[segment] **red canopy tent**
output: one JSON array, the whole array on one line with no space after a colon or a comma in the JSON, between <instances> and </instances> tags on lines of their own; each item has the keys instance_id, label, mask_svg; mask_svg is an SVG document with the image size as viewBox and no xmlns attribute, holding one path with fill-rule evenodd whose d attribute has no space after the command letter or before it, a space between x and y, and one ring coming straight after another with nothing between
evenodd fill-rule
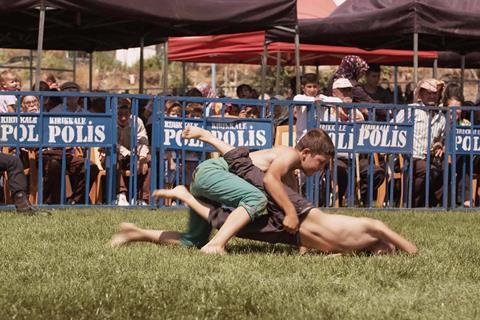
<instances>
[{"instance_id":1,"label":"red canopy tent","mask_svg":"<svg viewBox=\"0 0 480 320\"><path fill-rule=\"evenodd\" d=\"M258 64L262 62L262 57L266 52L264 44L268 46L267 64L272 65L277 64L277 69L281 65L295 65L295 43L265 41L266 32L251 32L235 34L208 36L186 37L175 37L169 38L169 45L168 60L173 61L208 63L219 63L234 64L238 63L249 64ZM322 45L300 44L300 65L337 65L345 55L354 54L360 56L368 62L389 65L410 65L413 55L413 51L399 50L377 50L369 51L351 47L328 46ZM333 0L297 0L297 16L299 21L307 21L327 17L337 6ZM423 65L433 65L433 60L439 57L435 51L419 52L419 59Z\"/></svg>"},{"instance_id":2,"label":"red canopy tent","mask_svg":"<svg viewBox=\"0 0 480 320\"><path fill-rule=\"evenodd\" d=\"M169 60L174 61L209 63L220 63L233 64L237 63L248 64L259 64L263 53L264 33L256 32L230 35L169 38ZM382 49L369 51L357 48L347 47L300 44L300 60L303 65L337 65L345 55L352 54L358 55L368 62L389 65L397 65L410 64L413 56L413 51L401 50L386 50ZM267 64L274 65L278 62L276 53L280 53L280 60L282 65L295 65L294 52L295 47L293 43L275 42L268 45L269 54ZM438 57L437 53L433 51L420 52L419 57L425 65L432 64L434 59Z\"/></svg>"}]
</instances>

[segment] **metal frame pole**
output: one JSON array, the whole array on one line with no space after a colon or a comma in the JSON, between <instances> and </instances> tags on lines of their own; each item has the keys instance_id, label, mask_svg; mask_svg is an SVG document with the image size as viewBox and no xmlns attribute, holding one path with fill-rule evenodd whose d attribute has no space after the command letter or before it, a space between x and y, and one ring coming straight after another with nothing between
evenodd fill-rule
<instances>
[{"instance_id":1,"label":"metal frame pole","mask_svg":"<svg viewBox=\"0 0 480 320\"><path fill-rule=\"evenodd\" d=\"M33 80L33 50L29 50L30 56L29 74L30 88L30 89L34 89L33 86L34 85Z\"/></svg>"},{"instance_id":2,"label":"metal frame pole","mask_svg":"<svg viewBox=\"0 0 480 320\"><path fill-rule=\"evenodd\" d=\"M264 37L263 49L263 53L261 59L261 69L262 67L261 74L261 90L260 94L261 100L264 100L266 88L266 70L267 66L268 48L268 44L265 38Z\"/></svg>"},{"instance_id":3,"label":"metal frame pole","mask_svg":"<svg viewBox=\"0 0 480 320\"><path fill-rule=\"evenodd\" d=\"M139 72L139 93L142 94L144 93L144 37L141 37L140 44Z\"/></svg>"},{"instance_id":4,"label":"metal frame pole","mask_svg":"<svg viewBox=\"0 0 480 320\"><path fill-rule=\"evenodd\" d=\"M214 63L212 64L211 65L211 87L214 93L215 92L216 94L216 64Z\"/></svg>"},{"instance_id":5,"label":"metal frame pole","mask_svg":"<svg viewBox=\"0 0 480 320\"><path fill-rule=\"evenodd\" d=\"M462 54L461 59L461 75L460 73L461 90L462 96L464 92L464 83L465 77L464 79L465 69L465 56L466 55Z\"/></svg>"},{"instance_id":6,"label":"metal frame pole","mask_svg":"<svg viewBox=\"0 0 480 320\"><path fill-rule=\"evenodd\" d=\"M281 57L281 53L280 51L276 53L276 76L275 89L275 93L276 95L280 95L280 82L281 64L281 60L280 62Z\"/></svg>"},{"instance_id":7,"label":"metal frame pole","mask_svg":"<svg viewBox=\"0 0 480 320\"><path fill-rule=\"evenodd\" d=\"M45 14L46 10L44 1L42 0L40 3L39 27L37 47L37 59L36 63L35 82L35 91L39 91L40 82L41 74L41 64L43 48L44 31L45 21Z\"/></svg>"},{"instance_id":8,"label":"metal frame pole","mask_svg":"<svg viewBox=\"0 0 480 320\"><path fill-rule=\"evenodd\" d=\"M398 66L394 66L394 100L394 104L397 104L398 102Z\"/></svg>"},{"instance_id":9,"label":"metal frame pole","mask_svg":"<svg viewBox=\"0 0 480 320\"><path fill-rule=\"evenodd\" d=\"M75 51L73 51L73 66L72 70L73 76L73 82L77 83L76 82L76 68L77 52Z\"/></svg>"},{"instance_id":10,"label":"metal frame pole","mask_svg":"<svg viewBox=\"0 0 480 320\"><path fill-rule=\"evenodd\" d=\"M93 52L90 52L89 55L89 86L88 84L89 91L92 91L93 85Z\"/></svg>"},{"instance_id":11,"label":"metal frame pole","mask_svg":"<svg viewBox=\"0 0 480 320\"><path fill-rule=\"evenodd\" d=\"M163 85L162 83L163 91L166 94L168 90L168 41L165 41L163 47L164 45L164 54L163 59L164 57L163 66L163 75L162 79Z\"/></svg>"},{"instance_id":12,"label":"metal frame pole","mask_svg":"<svg viewBox=\"0 0 480 320\"><path fill-rule=\"evenodd\" d=\"M418 33L416 32L414 33L413 44L414 57L413 61L414 73L414 78L413 78L415 87L418 82Z\"/></svg>"},{"instance_id":13,"label":"metal frame pole","mask_svg":"<svg viewBox=\"0 0 480 320\"><path fill-rule=\"evenodd\" d=\"M181 93L183 96L186 92L186 63L184 62L182 62L182 84Z\"/></svg>"},{"instance_id":14,"label":"metal frame pole","mask_svg":"<svg viewBox=\"0 0 480 320\"><path fill-rule=\"evenodd\" d=\"M436 79L438 74L438 58L435 58L433 64L432 77Z\"/></svg>"},{"instance_id":15,"label":"metal frame pole","mask_svg":"<svg viewBox=\"0 0 480 320\"><path fill-rule=\"evenodd\" d=\"M301 92L300 73L300 46L299 31L298 24L295 28L295 64L296 84L296 94L298 94Z\"/></svg>"}]
</instances>

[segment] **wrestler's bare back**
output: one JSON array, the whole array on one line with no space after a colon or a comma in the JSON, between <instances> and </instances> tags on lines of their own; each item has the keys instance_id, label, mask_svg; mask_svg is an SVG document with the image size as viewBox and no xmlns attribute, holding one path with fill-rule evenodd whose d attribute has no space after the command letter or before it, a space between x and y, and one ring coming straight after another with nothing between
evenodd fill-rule
<instances>
[{"instance_id":1,"label":"wrestler's bare back","mask_svg":"<svg viewBox=\"0 0 480 320\"><path fill-rule=\"evenodd\" d=\"M295 152L295 149L291 147L281 146L276 146L270 149L266 149L253 152L249 155L254 165L263 171L266 172L274 160L282 156L285 156L286 153Z\"/></svg>"}]
</instances>

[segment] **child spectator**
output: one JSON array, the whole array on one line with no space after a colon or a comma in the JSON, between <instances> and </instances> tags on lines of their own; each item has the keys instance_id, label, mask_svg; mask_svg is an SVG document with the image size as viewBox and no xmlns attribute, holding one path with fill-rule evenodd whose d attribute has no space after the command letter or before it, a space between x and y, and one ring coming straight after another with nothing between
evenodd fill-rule
<instances>
[{"instance_id":1,"label":"child spectator","mask_svg":"<svg viewBox=\"0 0 480 320\"><path fill-rule=\"evenodd\" d=\"M149 201L149 183L150 179L149 164L149 142L145 127L141 119L137 117L136 131L138 160L137 167L137 193L138 205L147 205ZM130 170L130 163L132 156L132 152L131 139L133 123L134 118L131 113L129 100L119 101L120 102L117 113L118 118L117 121L118 126L117 131L118 152L117 165L117 170ZM128 183L120 172L117 176L117 186L118 190L117 199L117 204L121 206L130 204L127 199ZM133 173L131 172L130 179L133 179Z\"/></svg>"},{"instance_id":2,"label":"child spectator","mask_svg":"<svg viewBox=\"0 0 480 320\"><path fill-rule=\"evenodd\" d=\"M0 90L5 92L8 91L18 91L18 80L17 76L12 72L7 70L0 73ZM0 95L0 113L15 112L16 110L17 98L13 95Z\"/></svg>"}]
</instances>

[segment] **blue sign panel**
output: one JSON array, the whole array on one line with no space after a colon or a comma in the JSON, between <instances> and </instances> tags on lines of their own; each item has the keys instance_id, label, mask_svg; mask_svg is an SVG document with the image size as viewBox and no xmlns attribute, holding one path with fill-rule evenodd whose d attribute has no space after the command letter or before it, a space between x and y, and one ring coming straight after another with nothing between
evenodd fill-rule
<instances>
[{"instance_id":1,"label":"blue sign panel","mask_svg":"<svg viewBox=\"0 0 480 320\"><path fill-rule=\"evenodd\" d=\"M455 153L460 154L470 154L471 151L474 154L480 154L480 128L462 127L457 127L456 130L451 132L455 134L454 139Z\"/></svg>"},{"instance_id":2,"label":"blue sign panel","mask_svg":"<svg viewBox=\"0 0 480 320\"><path fill-rule=\"evenodd\" d=\"M398 153L407 154L413 152L413 126L409 124L375 123L363 122L338 123L332 122L321 122L318 127L326 131L336 145L336 149L341 152L351 152L366 153L370 152L393 153Z\"/></svg>"},{"instance_id":3,"label":"blue sign panel","mask_svg":"<svg viewBox=\"0 0 480 320\"><path fill-rule=\"evenodd\" d=\"M40 124L40 114L30 114L20 116L10 115L0 116L0 145L39 146L41 142L43 146L104 146L109 143L115 143L116 138L112 138L112 121L111 117L88 115L89 116L73 115L54 115L44 114Z\"/></svg>"},{"instance_id":4,"label":"blue sign panel","mask_svg":"<svg viewBox=\"0 0 480 320\"><path fill-rule=\"evenodd\" d=\"M205 129L211 132L217 138L233 146L244 146L253 150L272 148L272 125L270 121L261 120L237 119L229 119L207 118L205 125ZM216 151L209 145L204 146L202 142L194 139L187 140L181 139L181 133L184 127L190 125L203 127L203 121L190 119L184 121L173 119L166 119L164 122L164 133L163 138L160 142L166 149L181 149L184 145L184 149L190 151L205 151L209 152Z\"/></svg>"},{"instance_id":5,"label":"blue sign panel","mask_svg":"<svg viewBox=\"0 0 480 320\"><path fill-rule=\"evenodd\" d=\"M51 146L62 146L66 145L87 146L102 146L112 139L112 121L111 117L98 116L90 115L86 116L76 115L52 115L44 114L42 133L43 131L43 144ZM115 136L112 141L117 141Z\"/></svg>"}]
</instances>

